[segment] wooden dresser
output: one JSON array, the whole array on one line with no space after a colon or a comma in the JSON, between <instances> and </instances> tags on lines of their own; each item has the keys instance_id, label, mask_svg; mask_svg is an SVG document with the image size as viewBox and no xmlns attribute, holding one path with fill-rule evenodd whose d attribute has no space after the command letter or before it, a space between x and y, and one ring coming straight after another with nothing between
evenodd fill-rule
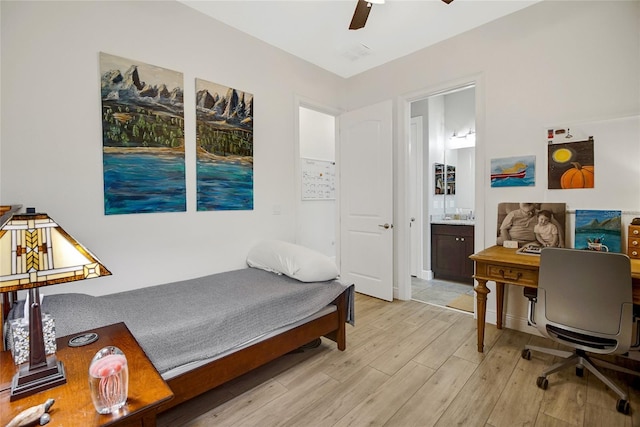
<instances>
[{"instance_id":1,"label":"wooden dresser","mask_svg":"<svg viewBox=\"0 0 640 427\"><path fill-rule=\"evenodd\" d=\"M640 259L640 225L629 225L628 236L628 249L627 254L630 258L635 259Z\"/></svg>"}]
</instances>

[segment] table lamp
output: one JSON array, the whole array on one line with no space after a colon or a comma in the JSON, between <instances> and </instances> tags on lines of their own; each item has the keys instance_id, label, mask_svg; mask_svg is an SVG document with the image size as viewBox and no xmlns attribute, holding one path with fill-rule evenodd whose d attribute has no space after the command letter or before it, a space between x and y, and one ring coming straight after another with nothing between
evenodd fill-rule
<instances>
[{"instance_id":1,"label":"table lamp","mask_svg":"<svg viewBox=\"0 0 640 427\"><path fill-rule=\"evenodd\" d=\"M63 363L57 360L54 353L47 358L42 326L39 287L104 276L112 275L92 253L79 243L45 213L35 213L35 208L27 208L27 214L14 214L0 225L0 292L11 292L21 290L29 290L29 362L19 368L12 382L10 400L26 396L66 383L66 379Z\"/></svg>"}]
</instances>

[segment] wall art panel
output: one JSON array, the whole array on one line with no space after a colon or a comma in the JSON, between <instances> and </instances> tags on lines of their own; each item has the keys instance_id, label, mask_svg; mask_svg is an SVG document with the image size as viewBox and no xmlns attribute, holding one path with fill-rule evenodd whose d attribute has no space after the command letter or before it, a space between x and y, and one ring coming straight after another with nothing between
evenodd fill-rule
<instances>
[{"instance_id":1,"label":"wall art panel","mask_svg":"<svg viewBox=\"0 0 640 427\"><path fill-rule=\"evenodd\" d=\"M196 138L197 160L197 211L222 210L253 210L253 110L254 96L250 93L200 79L196 79Z\"/></svg>"},{"instance_id":2,"label":"wall art panel","mask_svg":"<svg viewBox=\"0 0 640 427\"><path fill-rule=\"evenodd\" d=\"M100 52L103 149L104 205L106 215L162 212L181 212L186 210L183 81L182 73Z\"/></svg>"}]
</instances>

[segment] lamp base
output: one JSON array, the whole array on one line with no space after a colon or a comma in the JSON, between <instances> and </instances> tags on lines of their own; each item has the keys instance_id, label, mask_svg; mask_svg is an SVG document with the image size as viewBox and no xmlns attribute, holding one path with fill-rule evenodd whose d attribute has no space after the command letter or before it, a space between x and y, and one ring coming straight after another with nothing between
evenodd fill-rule
<instances>
[{"instance_id":1,"label":"lamp base","mask_svg":"<svg viewBox=\"0 0 640 427\"><path fill-rule=\"evenodd\" d=\"M34 394L41 391L66 383L66 376L63 363L54 357L48 360L46 365L33 369L29 369L29 366L25 366L18 371L13 378L11 387L10 400L11 401Z\"/></svg>"}]
</instances>

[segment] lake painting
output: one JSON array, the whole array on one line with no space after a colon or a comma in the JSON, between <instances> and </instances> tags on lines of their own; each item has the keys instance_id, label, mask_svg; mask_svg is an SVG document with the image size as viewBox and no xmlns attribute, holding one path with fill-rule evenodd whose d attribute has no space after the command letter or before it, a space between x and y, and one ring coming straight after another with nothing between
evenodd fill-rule
<instances>
[{"instance_id":1,"label":"lake painting","mask_svg":"<svg viewBox=\"0 0 640 427\"><path fill-rule=\"evenodd\" d=\"M103 148L104 206L106 215L163 212L186 212L183 82L182 73L100 52Z\"/></svg>"},{"instance_id":2,"label":"lake painting","mask_svg":"<svg viewBox=\"0 0 640 427\"><path fill-rule=\"evenodd\" d=\"M196 119L197 179L197 211L222 210L253 210L253 94L200 79L196 79Z\"/></svg>"},{"instance_id":3,"label":"lake painting","mask_svg":"<svg viewBox=\"0 0 640 427\"><path fill-rule=\"evenodd\" d=\"M105 152L103 156L105 188L105 213L110 214L119 214L186 211L185 165L184 156L178 154L132 153Z\"/></svg>"}]
</instances>

